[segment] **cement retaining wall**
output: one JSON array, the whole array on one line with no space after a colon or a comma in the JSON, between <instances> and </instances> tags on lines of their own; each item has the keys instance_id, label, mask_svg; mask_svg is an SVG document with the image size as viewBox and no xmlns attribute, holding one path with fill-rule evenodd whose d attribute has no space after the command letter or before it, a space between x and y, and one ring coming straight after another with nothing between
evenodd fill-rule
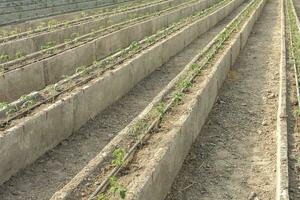
<instances>
[{"instance_id":1,"label":"cement retaining wall","mask_svg":"<svg viewBox=\"0 0 300 200\"><path fill-rule=\"evenodd\" d=\"M204 0L186 6L167 13L127 27L96 39L73 49L68 50L53 56L6 73L0 76L0 101L12 101L23 95L35 90L41 90L47 85L55 83L59 80L61 80L63 75L70 75L74 73L77 67L91 65L95 60L99 60L114 53L118 50L126 47L134 41L138 41L179 20L184 17L187 17L196 12L206 8L216 2L216 0Z\"/></svg>"},{"instance_id":2,"label":"cement retaining wall","mask_svg":"<svg viewBox=\"0 0 300 200\"><path fill-rule=\"evenodd\" d=\"M290 200L289 191L289 168L288 145L288 125L287 102L288 95L287 88L287 79L286 56L286 46L285 39L286 41L285 32L285 19L284 4L288 2L285 0L280 0L281 6L281 54L279 70L280 77L279 82L278 108L277 114L276 135L276 140L277 150L276 154L277 158L276 167L276 200ZM293 11L296 17L297 16L294 7ZM297 19L297 24L300 30L299 22Z\"/></svg>"},{"instance_id":3,"label":"cement retaining wall","mask_svg":"<svg viewBox=\"0 0 300 200\"><path fill-rule=\"evenodd\" d=\"M43 106L32 115L14 122L14 126L0 133L0 184L7 180L20 169L33 162L40 156L77 130L91 118L98 114L130 90L133 86L184 48L192 41L215 25L209 21L216 16L220 20L230 13L234 9L241 4L244 0L235 0L211 14L198 20L179 32L143 52L132 60L125 63L113 70L105 73L100 77L92 81L86 86L79 88L52 104ZM192 34L185 34L192 32Z\"/></svg>"},{"instance_id":4,"label":"cement retaining wall","mask_svg":"<svg viewBox=\"0 0 300 200\"><path fill-rule=\"evenodd\" d=\"M146 15L146 13L152 13L157 12L173 5L176 5L184 2L184 0L169 0L171 1L166 1L156 4L146 6L142 8L105 16L99 19L93 20L79 24L68 27L64 27L48 32L42 32L25 38L17 39L7 42L0 44L0 55L3 54L8 55L12 58L14 58L17 52L21 52L26 55L33 53L40 50L42 46L49 42L54 42L58 44L64 43L65 39L70 39L74 33L80 35L80 36L99 30L100 27L106 27L123 22L130 19L130 16L135 15Z\"/></svg>"}]
</instances>

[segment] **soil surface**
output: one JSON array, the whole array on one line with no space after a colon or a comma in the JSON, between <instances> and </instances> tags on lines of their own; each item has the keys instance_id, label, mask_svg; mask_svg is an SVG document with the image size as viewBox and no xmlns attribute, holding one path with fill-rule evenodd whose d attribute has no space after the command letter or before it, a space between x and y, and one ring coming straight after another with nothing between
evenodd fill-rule
<instances>
[{"instance_id":1,"label":"soil surface","mask_svg":"<svg viewBox=\"0 0 300 200\"><path fill-rule=\"evenodd\" d=\"M244 6L243 5L215 27L203 35L174 57L167 63L158 69L134 87L130 92L99 115L90 121L72 136L50 151L43 156L32 165L23 170L10 180L0 187L0 200L23 200L25 199L38 200L48 199L77 173L121 130L145 108L152 100L183 68L213 37L229 23Z\"/></svg>"},{"instance_id":2,"label":"soil surface","mask_svg":"<svg viewBox=\"0 0 300 200\"><path fill-rule=\"evenodd\" d=\"M206 123L192 147L168 195L165 200L196 200L203 199L216 200L247 199L266 200L275 198L276 146L275 134L276 128L277 103L279 87L280 37L280 0L269 0L266 5L260 17L254 27L246 45L231 70L226 81L220 91L218 99L208 118Z\"/></svg>"}]
</instances>

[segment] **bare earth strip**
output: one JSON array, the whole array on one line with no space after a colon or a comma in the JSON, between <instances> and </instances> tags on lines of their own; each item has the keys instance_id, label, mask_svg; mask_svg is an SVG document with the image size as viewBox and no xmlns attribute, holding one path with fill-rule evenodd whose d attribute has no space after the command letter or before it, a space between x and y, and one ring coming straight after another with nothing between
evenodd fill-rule
<instances>
[{"instance_id":1,"label":"bare earth strip","mask_svg":"<svg viewBox=\"0 0 300 200\"><path fill-rule=\"evenodd\" d=\"M169 61L168 63L152 73L149 77L142 81L126 95L94 119L90 121L75 134L48 153L32 165L22 171L16 176L2 186L0 186L0 200L22 200L27 199L38 200L49 199L55 191L59 189L86 165L88 161L94 157L110 140L144 109L169 81L173 79L192 58L198 53L200 49L207 45L212 38L233 19L246 4L237 9L228 17L216 26L199 38Z\"/></svg>"},{"instance_id":2,"label":"bare earth strip","mask_svg":"<svg viewBox=\"0 0 300 200\"><path fill-rule=\"evenodd\" d=\"M220 91L219 97L204 127L189 153L178 176L175 181L166 200L192 200L207 199L211 200L248 199L261 199L266 200L275 198L276 143L275 139L279 75L280 49L280 0L269 0L253 29L247 44L231 70L228 77Z\"/></svg>"}]
</instances>

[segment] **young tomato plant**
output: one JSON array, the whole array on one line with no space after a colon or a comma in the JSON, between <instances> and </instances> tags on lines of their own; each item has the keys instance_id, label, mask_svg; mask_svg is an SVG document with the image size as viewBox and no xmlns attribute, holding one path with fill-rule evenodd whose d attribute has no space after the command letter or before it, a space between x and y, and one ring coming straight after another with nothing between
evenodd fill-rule
<instances>
[{"instance_id":1,"label":"young tomato plant","mask_svg":"<svg viewBox=\"0 0 300 200\"><path fill-rule=\"evenodd\" d=\"M124 149L120 148L118 148L114 150L113 155L114 159L112 161L112 165L116 167L119 167L123 165L124 161L125 152Z\"/></svg>"},{"instance_id":2,"label":"young tomato plant","mask_svg":"<svg viewBox=\"0 0 300 200\"><path fill-rule=\"evenodd\" d=\"M0 110L6 109L9 105L9 103L5 102L0 102Z\"/></svg>"},{"instance_id":3,"label":"young tomato plant","mask_svg":"<svg viewBox=\"0 0 300 200\"><path fill-rule=\"evenodd\" d=\"M10 60L10 56L5 54L1 54L0 57L0 62L6 62Z\"/></svg>"},{"instance_id":4,"label":"young tomato plant","mask_svg":"<svg viewBox=\"0 0 300 200\"><path fill-rule=\"evenodd\" d=\"M118 194L117 195L122 199L125 199L126 195L126 190L122 185L117 182L117 178L113 176L114 177L110 177L109 182L110 187L109 192L114 195Z\"/></svg>"},{"instance_id":5,"label":"young tomato plant","mask_svg":"<svg viewBox=\"0 0 300 200\"><path fill-rule=\"evenodd\" d=\"M24 101L23 106L23 107L27 107L31 106L36 103L36 99L32 96L26 95L24 95L19 98L23 101Z\"/></svg>"},{"instance_id":6,"label":"young tomato plant","mask_svg":"<svg viewBox=\"0 0 300 200\"><path fill-rule=\"evenodd\" d=\"M175 92L173 96L174 100L175 105L176 104L179 104L181 101L183 97L183 93L181 92Z\"/></svg>"}]
</instances>

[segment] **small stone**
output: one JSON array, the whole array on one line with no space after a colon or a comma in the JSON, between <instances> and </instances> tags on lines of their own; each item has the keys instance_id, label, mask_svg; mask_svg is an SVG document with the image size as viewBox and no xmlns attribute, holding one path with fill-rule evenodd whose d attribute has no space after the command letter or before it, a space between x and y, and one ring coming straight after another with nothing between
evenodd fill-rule
<instances>
[{"instance_id":1,"label":"small stone","mask_svg":"<svg viewBox=\"0 0 300 200\"><path fill-rule=\"evenodd\" d=\"M268 95L268 99L272 99L275 98L275 94L273 93L272 93Z\"/></svg>"},{"instance_id":2,"label":"small stone","mask_svg":"<svg viewBox=\"0 0 300 200\"><path fill-rule=\"evenodd\" d=\"M251 193L248 198L248 200L255 200L257 195L255 192L251 192Z\"/></svg>"},{"instance_id":3,"label":"small stone","mask_svg":"<svg viewBox=\"0 0 300 200\"><path fill-rule=\"evenodd\" d=\"M262 123L263 126L266 126L267 124L266 120L265 122L264 120Z\"/></svg>"},{"instance_id":4,"label":"small stone","mask_svg":"<svg viewBox=\"0 0 300 200\"><path fill-rule=\"evenodd\" d=\"M92 183L86 183L86 187L89 187L91 184Z\"/></svg>"},{"instance_id":5,"label":"small stone","mask_svg":"<svg viewBox=\"0 0 300 200\"><path fill-rule=\"evenodd\" d=\"M247 104L246 103L242 103L242 106L247 106Z\"/></svg>"},{"instance_id":6,"label":"small stone","mask_svg":"<svg viewBox=\"0 0 300 200\"><path fill-rule=\"evenodd\" d=\"M11 191L11 195L12 194L16 196L20 194L18 191Z\"/></svg>"},{"instance_id":7,"label":"small stone","mask_svg":"<svg viewBox=\"0 0 300 200\"><path fill-rule=\"evenodd\" d=\"M108 135L110 138L114 136L114 134L110 134L112 133L108 134Z\"/></svg>"},{"instance_id":8,"label":"small stone","mask_svg":"<svg viewBox=\"0 0 300 200\"><path fill-rule=\"evenodd\" d=\"M42 159L38 161L38 163L42 163L46 161L43 159Z\"/></svg>"}]
</instances>

